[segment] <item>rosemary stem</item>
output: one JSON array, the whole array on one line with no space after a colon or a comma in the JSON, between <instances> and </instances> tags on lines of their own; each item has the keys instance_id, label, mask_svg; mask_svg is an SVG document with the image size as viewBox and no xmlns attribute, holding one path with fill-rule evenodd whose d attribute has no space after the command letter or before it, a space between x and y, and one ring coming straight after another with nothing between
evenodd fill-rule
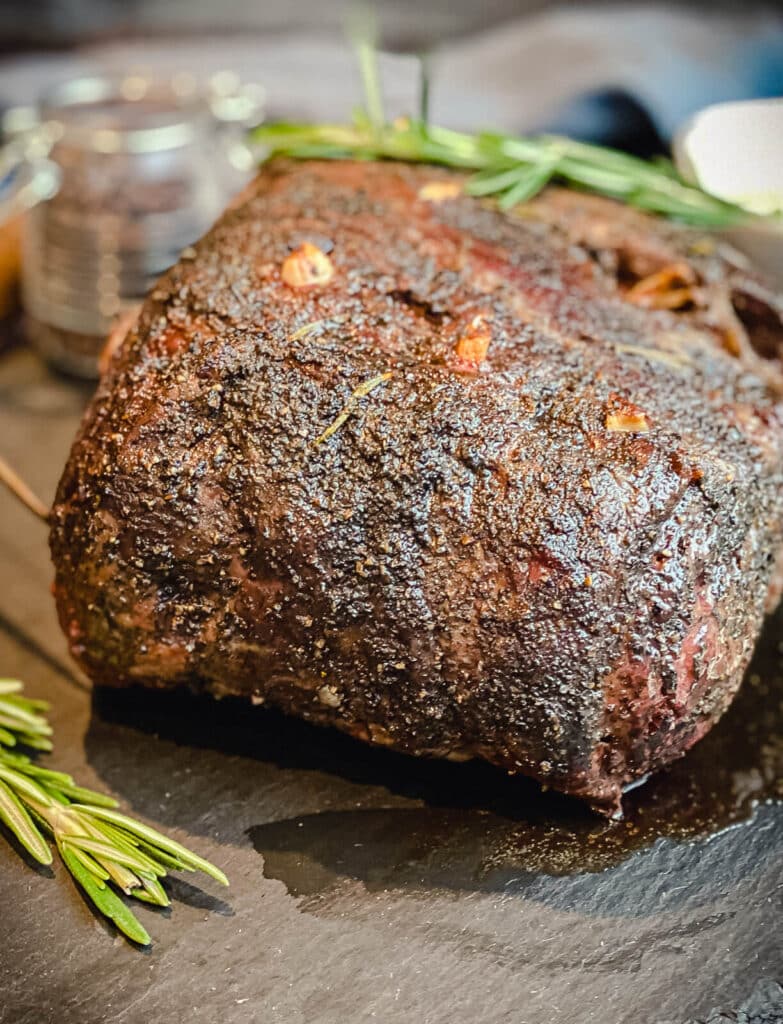
<instances>
[{"instance_id":1,"label":"rosemary stem","mask_svg":"<svg viewBox=\"0 0 783 1024\"><path fill-rule=\"evenodd\" d=\"M30 511L44 522L48 522L49 512L46 506L4 459L0 456L0 482Z\"/></svg>"}]
</instances>

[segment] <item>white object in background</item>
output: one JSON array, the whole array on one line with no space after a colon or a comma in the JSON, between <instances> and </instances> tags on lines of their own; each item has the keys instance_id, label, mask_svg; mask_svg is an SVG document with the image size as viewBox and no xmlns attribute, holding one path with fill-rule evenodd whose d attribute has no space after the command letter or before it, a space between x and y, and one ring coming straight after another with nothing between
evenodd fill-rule
<instances>
[{"instance_id":1,"label":"white object in background","mask_svg":"<svg viewBox=\"0 0 783 1024\"><path fill-rule=\"evenodd\" d=\"M675 163L686 179L694 181L710 193L738 204L755 213L773 215L726 231L731 242L749 254L755 264L783 290L783 98L726 103L708 107L691 118L678 133L674 142Z\"/></svg>"}]
</instances>

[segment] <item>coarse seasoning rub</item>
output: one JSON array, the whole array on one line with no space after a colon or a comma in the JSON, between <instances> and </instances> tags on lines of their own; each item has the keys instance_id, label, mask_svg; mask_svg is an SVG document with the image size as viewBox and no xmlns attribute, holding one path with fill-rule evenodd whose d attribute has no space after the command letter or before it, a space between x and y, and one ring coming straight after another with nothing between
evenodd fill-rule
<instances>
[{"instance_id":1,"label":"coarse seasoning rub","mask_svg":"<svg viewBox=\"0 0 783 1024\"><path fill-rule=\"evenodd\" d=\"M241 695L410 754L462 759L476 756L584 799L605 813L617 813L623 787L682 754L718 720L739 685L765 613L779 597L783 520L783 306L734 252L716 240L601 199L556 189L509 213L461 193L461 175L428 167L372 162L277 162L268 165L214 228L160 280L108 365L60 481L50 532L58 610L74 656L98 685L175 687Z\"/></svg>"}]
</instances>

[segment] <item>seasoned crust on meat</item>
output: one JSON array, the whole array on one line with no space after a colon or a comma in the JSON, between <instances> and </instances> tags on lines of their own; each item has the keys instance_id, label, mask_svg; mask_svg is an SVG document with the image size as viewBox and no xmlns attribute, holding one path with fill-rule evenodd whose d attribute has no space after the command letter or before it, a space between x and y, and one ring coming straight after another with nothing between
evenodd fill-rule
<instances>
[{"instance_id":1,"label":"seasoned crust on meat","mask_svg":"<svg viewBox=\"0 0 783 1024\"><path fill-rule=\"evenodd\" d=\"M508 215L453 188L459 174L399 164L276 161L156 286L98 388L59 485L51 537L59 614L75 657L99 685L187 686L262 699L286 711L410 753L459 758L475 755L616 812L623 786L683 754L723 713L742 679L767 604L777 600L783 511L782 307L733 252L715 240L603 200L554 189ZM305 265L314 248L323 256L311 282Z\"/></svg>"}]
</instances>

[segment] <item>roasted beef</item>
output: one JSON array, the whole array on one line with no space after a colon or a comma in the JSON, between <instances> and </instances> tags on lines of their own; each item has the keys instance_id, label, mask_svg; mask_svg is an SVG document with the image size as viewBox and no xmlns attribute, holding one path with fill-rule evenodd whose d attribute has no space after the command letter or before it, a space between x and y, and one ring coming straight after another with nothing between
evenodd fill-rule
<instances>
[{"instance_id":1,"label":"roasted beef","mask_svg":"<svg viewBox=\"0 0 783 1024\"><path fill-rule=\"evenodd\" d=\"M716 722L738 687L766 611L778 598L783 526L783 307L734 252L715 239L602 200L555 189L509 213L462 193L459 174L399 164L279 161L268 165L217 225L160 280L109 365L78 434L57 494L51 536L59 614L74 656L97 685L175 687L239 695L410 754L485 759L616 813L623 787L680 755Z\"/></svg>"}]
</instances>

